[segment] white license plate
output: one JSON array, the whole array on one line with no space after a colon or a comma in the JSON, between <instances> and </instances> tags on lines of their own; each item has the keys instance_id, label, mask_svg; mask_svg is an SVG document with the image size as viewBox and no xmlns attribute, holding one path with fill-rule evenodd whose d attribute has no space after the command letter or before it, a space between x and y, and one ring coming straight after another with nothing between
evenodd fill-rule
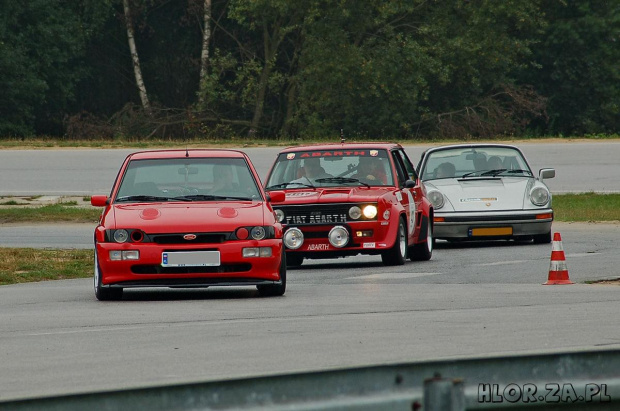
<instances>
[{"instance_id":1,"label":"white license plate","mask_svg":"<svg viewBox=\"0 0 620 411\"><path fill-rule=\"evenodd\" d=\"M220 266L220 251L189 251L187 252L166 252L162 253L162 261L161 265L164 267L173 267L196 266Z\"/></svg>"}]
</instances>

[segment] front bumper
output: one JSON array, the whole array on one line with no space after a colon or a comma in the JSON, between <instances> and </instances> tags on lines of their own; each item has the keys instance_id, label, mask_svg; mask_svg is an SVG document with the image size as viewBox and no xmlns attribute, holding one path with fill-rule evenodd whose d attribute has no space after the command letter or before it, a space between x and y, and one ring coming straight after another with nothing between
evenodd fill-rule
<instances>
[{"instance_id":1,"label":"front bumper","mask_svg":"<svg viewBox=\"0 0 620 411\"><path fill-rule=\"evenodd\" d=\"M202 287L214 285L253 285L272 284L280 281L280 261L283 248L281 239L258 240L226 242L221 244L195 245L163 245L151 243L129 244L105 243L97 242L95 246L99 269L103 286L137 287ZM221 264L214 266L196 266L162 267L162 252L172 253L176 251L219 251ZM118 250L125 251L136 250L140 252L140 260L110 260L109 253ZM242 249L250 247L270 247L271 257L242 257Z\"/></svg>"},{"instance_id":2,"label":"front bumper","mask_svg":"<svg viewBox=\"0 0 620 411\"><path fill-rule=\"evenodd\" d=\"M434 237L438 239L473 239L496 238L510 238L545 234L550 232L553 219L553 209L541 209L540 210L489 212L450 212L446 213L436 212L434 222Z\"/></svg>"},{"instance_id":3,"label":"front bumper","mask_svg":"<svg viewBox=\"0 0 620 411\"><path fill-rule=\"evenodd\" d=\"M286 252L302 255L309 258L328 258L344 256L351 256L359 254L378 254L393 246L398 226L398 220L394 223L383 220L378 221L372 221L348 223L328 225L317 225L295 226L283 228L285 233L289 228L296 228L302 231L304 238L303 244L297 249L292 250L285 247ZM329 242L329 231L336 226L344 227L347 231L350 238L344 247L336 247Z\"/></svg>"}]
</instances>

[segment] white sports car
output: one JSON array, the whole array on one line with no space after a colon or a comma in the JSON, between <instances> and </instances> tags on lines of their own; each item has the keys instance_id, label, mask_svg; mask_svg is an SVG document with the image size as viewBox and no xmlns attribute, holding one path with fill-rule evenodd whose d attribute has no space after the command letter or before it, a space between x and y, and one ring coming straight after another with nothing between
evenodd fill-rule
<instances>
[{"instance_id":1,"label":"white sports car","mask_svg":"<svg viewBox=\"0 0 620 411\"><path fill-rule=\"evenodd\" d=\"M555 177L555 169L549 168L540 169L536 179L523 154L517 147L500 144L460 144L430 148L424 152L418 165L417 170L427 190L427 196L434 206L434 237L438 239L455 240L512 239L518 240L533 239L535 243L549 243L551 239L551 227L553 219L552 198L550 191L542 180Z\"/></svg>"}]
</instances>

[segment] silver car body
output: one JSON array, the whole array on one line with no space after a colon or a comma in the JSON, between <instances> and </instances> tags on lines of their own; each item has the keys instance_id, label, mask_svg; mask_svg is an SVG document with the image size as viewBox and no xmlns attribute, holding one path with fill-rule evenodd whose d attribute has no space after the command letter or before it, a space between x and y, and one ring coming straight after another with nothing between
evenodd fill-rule
<instances>
[{"instance_id":1,"label":"silver car body","mask_svg":"<svg viewBox=\"0 0 620 411\"><path fill-rule=\"evenodd\" d=\"M509 239L522 239L533 238L536 243L547 243L551 241L551 229L553 214L551 193L542 179L555 177L555 170L548 168L539 170L538 177L534 175L521 150L514 146L499 144L461 144L457 145L434 147L424 152L418 165L418 171L427 191L427 196L434 204L434 237L439 239L458 240Z\"/></svg>"}]
</instances>

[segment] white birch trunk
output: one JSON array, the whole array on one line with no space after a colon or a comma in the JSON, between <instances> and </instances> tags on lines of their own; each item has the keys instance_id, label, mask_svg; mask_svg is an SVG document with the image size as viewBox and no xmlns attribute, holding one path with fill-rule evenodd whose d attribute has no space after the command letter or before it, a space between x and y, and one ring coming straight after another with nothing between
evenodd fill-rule
<instances>
[{"instance_id":1,"label":"white birch trunk","mask_svg":"<svg viewBox=\"0 0 620 411\"><path fill-rule=\"evenodd\" d=\"M131 17L129 2L129 0L123 0L125 19L129 46L133 64L134 72L136 80L136 84L138 88L142 105L145 110L150 111L150 104L141 72L140 63L135 43L134 32Z\"/></svg>"},{"instance_id":2,"label":"white birch trunk","mask_svg":"<svg viewBox=\"0 0 620 411\"><path fill-rule=\"evenodd\" d=\"M212 4L212 0L204 0L204 19L203 36L201 58L200 78L199 89L199 102L202 103L204 102L205 91L204 88L206 84L205 80L207 75L207 67L209 60L209 43L211 34L210 25Z\"/></svg>"}]
</instances>

